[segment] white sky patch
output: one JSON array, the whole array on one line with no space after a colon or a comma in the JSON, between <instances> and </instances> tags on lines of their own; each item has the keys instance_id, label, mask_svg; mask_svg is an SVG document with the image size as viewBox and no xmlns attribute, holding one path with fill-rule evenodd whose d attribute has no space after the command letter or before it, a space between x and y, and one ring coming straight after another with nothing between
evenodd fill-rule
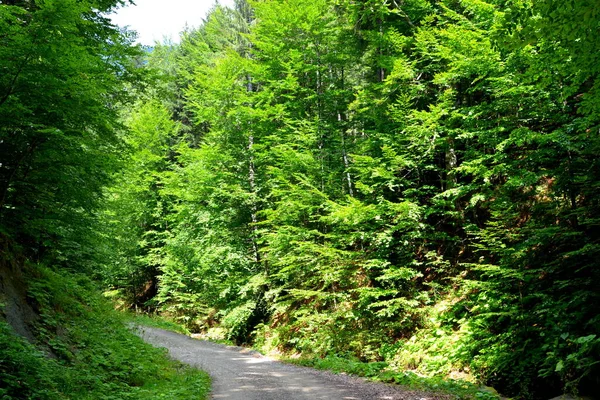
<instances>
[{"instance_id":1,"label":"white sky patch","mask_svg":"<svg viewBox=\"0 0 600 400\"><path fill-rule=\"evenodd\" d=\"M215 4L215 0L135 0L136 6L132 5L120 9L115 13L110 15L112 22L122 27L126 26L131 30L137 31L138 35L137 42L146 45L153 45L156 41L161 42L168 39L175 43L179 43L179 36L186 26L191 27L198 27L209 11ZM234 0L219 0L219 4L226 6L233 7Z\"/></svg>"}]
</instances>

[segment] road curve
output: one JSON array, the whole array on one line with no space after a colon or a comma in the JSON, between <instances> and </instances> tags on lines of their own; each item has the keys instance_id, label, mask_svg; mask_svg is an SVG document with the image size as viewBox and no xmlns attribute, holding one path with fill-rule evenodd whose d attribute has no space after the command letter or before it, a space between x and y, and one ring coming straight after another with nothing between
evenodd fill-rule
<instances>
[{"instance_id":1,"label":"road curve","mask_svg":"<svg viewBox=\"0 0 600 400\"><path fill-rule=\"evenodd\" d=\"M395 386L367 381L363 379L346 375L338 375L327 372L285 364L246 350L194 339L187 336L155 328L145 327L138 327L137 332L147 342L157 347L166 347L171 357L180 361L209 372L213 383L211 398L233 400L302 400L325 399L329 400L354 399L373 400L377 399L394 400L432 400L444 398L428 394L403 390Z\"/></svg>"}]
</instances>

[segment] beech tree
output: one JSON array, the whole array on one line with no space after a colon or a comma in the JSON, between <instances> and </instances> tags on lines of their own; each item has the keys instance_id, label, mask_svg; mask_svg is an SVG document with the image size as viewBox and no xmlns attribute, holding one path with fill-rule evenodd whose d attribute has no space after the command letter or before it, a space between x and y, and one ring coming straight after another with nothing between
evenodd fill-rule
<instances>
[{"instance_id":1,"label":"beech tree","mask_svg":"<svg viewBox=\"0 0 600 400\"><path fill-rule=\"evenodd\" d=\"M152 268L159 286L153 303L197 329L206 330L219 326L227 338L320 358L342 356L436 376L461 371L519 398L541 398L567 391L588 391L597 386L599 347L595 258L598 252L598 180L597 40L598 14L588 1L575 5L550 1L442 0L368 1L276 0L236 3L234 10L217 6L199 28L185 33L179 46L170 47L165 69L172 78L169 95L152 97L163 120L167 109L180 129L170 134L169 155L160 167L150 162L141 167L161 183L146 207L168 204L152 216L162 235L151 250L157 259L138 258L137 269ZM149 126L166 134L174 125L153 122ZM118 190L124 195L146 186L138 182ZM571 23L572 14L581 17L581 24ZM137 221L120 219L134 229ZM121 258L120 268L131 262Z\"/></svg>"},{"instance_id":2,"label":"beech tree","mask_svg":"<svg viewBox=\"0 0 600 400\"><path fill-rule=\"evenodd\" d=\"M102 13L123 2L103 1L13 1L0 4L0 67L2 72L0 76L0 223L2 234L10 237L38 260L50 254L57 261L71 259L70 266L83 265L94 253L94 234L91 229L95 211L99 206L103 187L108 181L117 164L117 155L120 150L118 114L119 104L127 98L126 83L135 81L137 75L130 60L139 51L131 46L130 39L108 21Z\"/></svg>"}]
</instances>

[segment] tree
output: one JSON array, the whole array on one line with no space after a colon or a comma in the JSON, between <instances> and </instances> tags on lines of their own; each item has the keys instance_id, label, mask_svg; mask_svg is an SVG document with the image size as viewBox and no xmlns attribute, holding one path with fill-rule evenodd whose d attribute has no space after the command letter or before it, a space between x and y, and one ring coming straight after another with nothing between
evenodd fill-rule
<instances>
[{"instance_id":1,"label":"tree","mask_svg":"<svg viewBox=\"0 0 600 400\"><path fill-rule=\"evenodd\" d=\"M164 263L164 247L169 235L168 224L168 214L172 211L171 203L172 199L164 192L165 181L172 167L170 157L174 147L173 140L177 138L179 124L171 120L171 113L162 103L153 99L145 99L138 103L130 113L125 121L128 131L125 141L129 150L124 156L123 166L114 178L114 183L107 188L108 196L104 218L105 228L112 241L111 247L114 253L111 257L113 264L104 278L109 285L123 291L123 295L137 308L153 309L152 305L146 303L156 295L157 291L159 270Z\"/></svg>"},{"instance_id":2,"label":"tree","mask_svg":"<svg viewBox=\"0 0 600 400\"><path fill-rule=\"evenodd\" d=\"M94 251L94 245L86 240L95 237L89 230L101 197L102 188L108 181L117 164L115 156L119 150L117 107L128 97L124 85L137 79L138 73L132 68L130 57L138 54L138 50L130 46L130 40L102 14L121 2L105 1L48 1L12 2L0 5L0 37L2 41L0 52L0 147L0 222L2 233L9 236L23 247L29 255L37 259L51 255L56 262L71 258L72 266L83 264Z\"/></svg>"},{"instance_id":3,"label":"tree","mask_svg":"<svg viewBox=\"0 0 600 400\"><path fill-rule=\"evenodd\" d=\"M597 386L598 351L597 274L598 172L597 49L597 13L590 2L443 0L367 1L276 0L265 2L237 2L235 10L216 7L201 27L185 34L180 47L159 48L153 57L164 61L164 74L173 77L166 102L151 113L166 121L169 113L187 128L171 135L169 125L149 118L147 126L170 136L169 155L164 164L140 163L153 177L154 190L143 189L145 203L137 208L140 216L152 215L151 228L138 230L128 249L143 249L135 267L159 273L157 301L195 328L208 329L220 323L229 337L242 343L255 339L282 349L320 356L350 355L364 361L383 361L432 375L459 369L520 398L552 397L562 390L584 391ZM152 214L146 209L166 200L170 205ZM148 231L161 240L140 241ZM570 23L570 15L582 16L582 24Z\"/></svg>"}]
</instances>

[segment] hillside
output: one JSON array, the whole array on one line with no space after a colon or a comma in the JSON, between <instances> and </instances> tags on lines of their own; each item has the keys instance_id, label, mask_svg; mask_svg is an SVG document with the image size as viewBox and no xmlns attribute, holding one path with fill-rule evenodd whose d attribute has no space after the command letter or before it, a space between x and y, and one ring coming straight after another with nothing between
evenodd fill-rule
<instances>
[{"instance_id":1,"label":"hillside","mask_svg":"<svg viewBox=\"0 0 600 400\"><path fill-rule=\"evenodd\" d=\"M11 269L5 282L22 273L42 279L4 288L31 303L8 301L5 313L18 332L31 339L52 331L42 342L56 358L77 359L76 342L56 340L76 316L102 322L104 317L85 312L90 285L107 292L116 303L135 310L163 314L208 337L273 352L306 365L349 370L395 382L413 381L444 385L454 379L487 386L516 399L548 399L562 394L596 396L600 381L600 321L597 259L600 252L600 40L600 11L594 2L543 0L236 0L233 9L216 4L201 25L184 30L178 43L159 43L145 50L133 44L133 35L112 25L104 13L123 3L115 0L11 1L0 4L0 228ZM73 311L46 319L42 310L57 308L48 301L64 292ZM71 290L64 282L86 282Z\"/></svg>"}]
</instances>

